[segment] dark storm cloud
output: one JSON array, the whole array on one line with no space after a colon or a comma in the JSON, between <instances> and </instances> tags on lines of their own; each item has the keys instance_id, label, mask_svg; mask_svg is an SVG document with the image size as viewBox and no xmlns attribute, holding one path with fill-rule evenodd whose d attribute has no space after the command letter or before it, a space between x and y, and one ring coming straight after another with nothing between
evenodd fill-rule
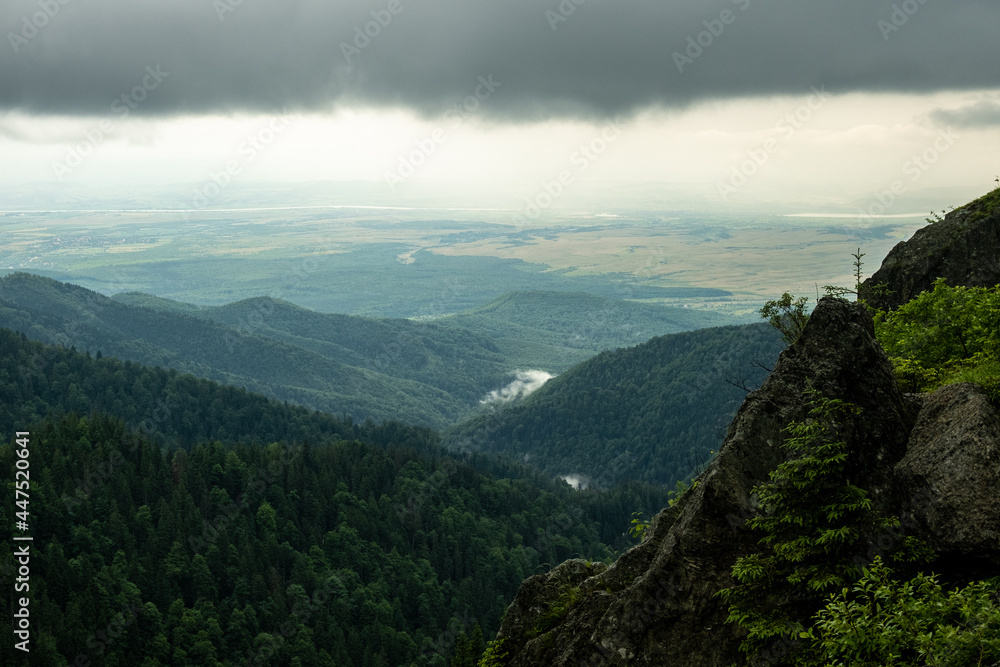
<instances>
[{"instance_id":1,"label":"dark storm cloud","mask_svg":"<svg viewBox=\"0 0 1000 667\"><path fill-rule=\"evenodd\" d=\"M940 109L930 112L930 118L936 123L943 126L971 128L970 129L1000 126L1000 101L984 99L956 109Z\"/></svg>"},{"instance_id":2,"label":"dark storm cloud","mask_svg":"<svg viewBox=\"0 0 1000 667\"><path fill-rule=\"evenodd\" d=\"M611 116L650 106L679 107L704 99L806 92L819 84L831 91L921 91L986 88L1000 85L997 30L1000 6L981 0L464 0L4 0L0 13L0 108L34 112L102 115L194 113L276 109L326 110L341 104L399 105L435 115L476 92L482 75L500 84L481 112L510 120L564 115Z\"/></svg>"}]
</instances>

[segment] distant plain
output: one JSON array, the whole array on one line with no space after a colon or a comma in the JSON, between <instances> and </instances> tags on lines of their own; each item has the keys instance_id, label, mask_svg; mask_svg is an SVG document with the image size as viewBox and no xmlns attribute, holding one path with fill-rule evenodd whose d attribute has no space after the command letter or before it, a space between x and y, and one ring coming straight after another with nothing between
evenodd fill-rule
<instances>
[{"instance_id":1,"label":"distant plain","mask_svg":"<svg viewBox=\"0 0 1000 667\"><path fill-rule=\"evenodd\" d=\"M0 271L28 271L79 284L107 295L135 290L199 305L216 305L258 296L278 297L320 312L429 319L473 308L510 291L531 289L585 292L601 296L710 310L750 322L762 302L785 291L812 296L826 284L851 284L851 253L861 247L867 273L873 272L890 249L926 223L920 216L862 221L855 217L730 216L676 212L603 215L560 213L527 225L510 211L316 207L183 212L148 210L0 213Z\"/></svg>"}]
</instances>

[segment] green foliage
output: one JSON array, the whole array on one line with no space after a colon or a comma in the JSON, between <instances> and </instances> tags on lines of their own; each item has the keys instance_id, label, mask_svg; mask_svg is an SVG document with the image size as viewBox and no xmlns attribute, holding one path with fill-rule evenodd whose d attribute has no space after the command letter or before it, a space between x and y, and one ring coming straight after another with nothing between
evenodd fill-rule
<instances>
[{"instance_id":1,"label":"green foliage","mask_svg":"<svg viewBox=\"0 0 1000 667\"><path fill-rule=\"evenodd\" d=\"M854 294L860 299L861 288L863 273L862 269L863 265L861 258L866 255L858 248L856 253L852 254L854 260L855 285L853 289L829 285L824 286L824 290L828 296L843 297L849 294Z\"/></svg>"},{"instance_id":2,"label":"green foliage","mask_svg":"<svg viewBox=\"0 0 1000 667\"><path fill-rule=\"evenodd\" d=\"M682 480L678 480L673 491L670 492L669 506L672 507L676 505L688 492L698 487L698 480L694 480L693 482L689 482Z\"/></svg>"},{"instance_id":3,"label":"green foliage","mask_svg":"<svg viewBox=\"0 0 1000 667\"><path fill-rule=\"evenodd\" d=\"M933 216L925 219L930 225L937 222L942 222L945 218L941 214L946 214L946 210L942 210L940 215L936 212L932 210L929 215Z\"/></svg>"},{"instance_id":4,"label":"green foliage","mask_svg":"<svg viewBox=\"0 0 1000 667\"><path fill-rule=\"evenodd\" d=\"M809 419L786 428L790 436L785 445L791 457L771 474L771 481L756 488L762 514L747 522L752 529L762 531L762 552L739 559L732 569L738 584L719 593L729 605L729 622L736 622L748 633L740 649L752 660L778 639L789 649L786 664L802 666L902 667L992 665L1000 658L1000 611L997 582L981 582L948 592L933 575L919 574L909 581L897 581L878 555L871 566L859 572L853 554L863 553L867 538L898 525L898 521L875 514L864 490L847 483L844 474L845 450L837 432L844 420L858 414L857 407L808 391ZM910 536L902 540L891 557L900 563L929 561L931 550ZM826 605L819 602L826 593Z\"/></svg>"},{"instance_id":5,"label":"green foliage","mask_svg":"<svg viewBox=\"0 0 1000 667\"><path fill-rule=\"evenodd\" d=\"M761 317L766 320L781 333L785 342L790 345L797 341L808 321L809 315L806 311L806 305L808 297L795 298L786 291L780 299L766 302L759 312Z\"/></svg>"},{"instance_id":6,"label":"green foliage","mask_svg":"<svg viewBox=\"0 0 1000 667\"><path fill-rule=\"evenodd\" d=\"M488 641L484 654L476 667L504 667L509 654L503 648L504 639Z\"/></svg>"},{"instance_id":7,"label":"green foliage","mask_svg":"<svg viewBox=\"0 0 1000 667\"><path fill-rule=\"evenodd\" d=\"M450 667L476 667L477 657L473 655L472 644L464 632L460 634L455 643L450 663Z\"/></svg>"},{"instance_id":8,"label":"green foliage","mask_svg":"<svg viewBox=\"0 0 1000 667\"><path fill-rule=\"evenodd\" d=\"M153 605L103 650L107 664L140 664L157 634L163 633L173 648L183 648L191 664L206 664L195 653L230 664L250 650L284 666L297 656L306 665L430 664L433 654L451 655L450 640L441 640L452 616L469 613L493 631L521 583L540 563L561 561L578 553L602 553L594 519L583 514L545 544L523 540L554 513L567 511L567 498L516 480L494 480L450 459L426 460L410 448L384 450L356 441L340 441L295 448L234 446L206 443L168 455L142 436L129 436L120 422L99 416L83 419L70 416L33 426L32 479L48 480L31 499L36 543L60 546L39 564L37 580L46 584L31 601L39 638L50 636L64 665L86 648L88 636L108 626L123 609ZM579 598L571 589L558 599L552 614L560 614ZM14 448L9 443L0 448L0 465L13 468ZM0 664L18 664L9 642L0 652ZM0 519L13 526L12 505L0 508ZM476 658L470 641L462 659Z\"/></svg>"},{"instance_id":9,"label":"green foliage","mask_svg":"<svg viewBox=\"0 0 1000 667\"><path fill-rule=\"evenodd\" d=\"M477 667L487 648L480 625L476 623L470 636L462 631L455 642L449 667Z\"/></svg>"},{"instance_id":10,"label":"green foliage","mask_svg":"<svg viewBox=\"0 0 1000 667\"><path fill-rule=\"evenodd\" d=\"M924 292L906 304L885 316L878 328L879 340L890 356L914 359L926 368L943 368L956 361L969 359L980 353L995 349L998 341L997 323L1000 316L1000 291L993 289L948 286L943 278L934 282L933 290Z\"/></svg>"},{"instance_id":11,"label":"green foliage","mask_svg":"<svg viewBox=\"0 0 1000 667\"><path fill-rule=\"evenodd\" d=\"M934 575L920 574L908 581L900 582L893 579L891 570L877 557L858 582L831 597L826 606L816 614L814 626L800 636L811 645L815 657L797 664L805 665L850 665L856 667L988 666L1000 662L1000 612L996 585L980 582L950 591L943 588Z\"/></svg>"},{"instance_id":12,"label":"green foliage","mask_svg":"<svg viewBox=\"0 0 1000 667\"><path fill-rule=\"evenodd\" d=\"M748 521L748 527L763 534L759 541L762 551L739 559L731 571L738 584L719 593L729 605L728 621L739 624L748 634L740 647L749 658L755 656L770 643L783 637L796 636L805 628L822 595L844 587L860 576L854 557L863 552L867 537L899 524L896 520L880 517L872 508L866 492L845 480L846 446L839 434L843 421L860 412L853 404L823 396L811 388L806 393L809 416L804 422L793 422L784 430L789 436L783 445L790 457L771 473L770 481L753 489L758 498L760 513Z\"/></svg>"},{"instance_id":13,"label":"green foliage","mask_svg":"<svg viewBox=\"0 0 1000 667\"><path fill-rule=\"evenodd\" d=\"M995 402L1000 402L1000 357L993 355L981 355L973 358L969 364L958 366L948 380L954 382L969 382L977 384L983 387L989 397Z\"/></svg>"},{"instance_id":14,"label":"green foliage","mask_svg":"<svg viewBox=\"0 0 1000 667\"><path fill-rule=\"evenodd\" d=\"M533 628L528 633L529 637L543 634L559 624L574 606L584 598L580 587L566 582L558 586L556 598L548 606L545 612L541 615Z\"/></svg>"},{"instance_id":15,"label":"green foliage","mask_svg":"<svg viewBox=\"0 0 1000 667\"><path fill-rule=\"evenodd\" d=\"M893 357L891 360L896 378L902 390L915 393L925 391L939 386L939 378L941 374L937 369L923 367L920 362L912 358L900 357Z\"/></svg>"},{"instance_id":16,"label":"green foliage","mask_svg":"<svg viewBox=\"0 0 1000 667\"><path fill-rule=\"evenodd\" d=\"M630 537L641 540L644 537L650 526L650 522L642 519L642 512L634 512L631 521L631 526L628 531ZM671 506L675 500L671 498Z\"/></svg>"},{"instance_id":17,"label":"green foliage","mask_svg":"<svg viewBox=\"0 0 1000 667\"><path fill-rule=\"evenodd\" d=\"M96 359L63 347L39 344L7 329L0 329L0 428L9 433L52 413L88 414L92 411L115 415L141 432L155 438L162 447L174 447L206 440L257 442L320 440L332 437L347 439L362 437L373 442L385 443L389 433L397 435L404 428L397 425L355 425L351 421L285 404L249 392L162 368L149 368L107 357ZM426 443L437 439L429 430L410 428L407 436Z\"/></svg>"},{"instance_id":18,"label":"green foliage","mask_svg":"<svg viewBox=\"0 0 1000 667\"><path fill-rule=\"evenodd\" d=\"M988 288L949 287L943 279L937 279L932 290L924 292L906 304L888 314L880 313L876 320L876 335L893 362L898 379L903 387L915 391L930 390L942 385L960 381L973 381L983 385L995 400L1000 399L1000 293L1000 287Z\"/></svg>"},{"instance_id":19,"label":"green foliage","mask_svg":"<svg viewBox=\"0 0 1000 667\"><path fill-rule=\"evenodd\" d=\"M859 247L853 255L854 261L854 268L855 284L853 289L829 285L823 286L827 296L843 297L849 294L854 294L859 302L864 303L870 298L887 296L890 292L887 283L881 283L869 285L863 285L863 263L861 258L865 255ZM875 310L868 306L870 311Z\"/></svg>"},{"instance_id":20,"label":"green foliage","mask_svg":"<svg viewBox=\"0 0 1000 667\"><path fill-rule=\"evenodd\" d=\"M970 220L974 221L995 215L1000 209L1000 186L962 208L971 209Z\"/></svg>"}]
</instances>

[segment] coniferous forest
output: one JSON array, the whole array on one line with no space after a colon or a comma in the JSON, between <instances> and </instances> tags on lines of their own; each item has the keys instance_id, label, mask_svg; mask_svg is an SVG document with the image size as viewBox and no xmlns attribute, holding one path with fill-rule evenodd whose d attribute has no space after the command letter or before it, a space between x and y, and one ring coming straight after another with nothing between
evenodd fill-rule
<instances>
[{"instance_id":1,"label":"coniferous forest","mask_svg":"<svg viewBox=\"0 0 1000 667\"><path fill-rule=\"evenodd\" d=\"M394 424L356 424L177 373L39 344L6 330L0 332L3 429L30 432L30 529L40 552L34 555L31 578L33 645L29 665L474 665L523 579L573 556L607 560L633 541L624 535L633 511L654 512L669 502L665 491L634 483L602 492L579 492L514 463L441 449L433 431ZM14 469L16 447L9 441L0 450L0 465ZM15 573L16 562L8 548L0 566L5 575ZM13 526L15 506L6 505L0 519ZM6 643L4 665L23 659Z\"/></svg>"}]
</instances>

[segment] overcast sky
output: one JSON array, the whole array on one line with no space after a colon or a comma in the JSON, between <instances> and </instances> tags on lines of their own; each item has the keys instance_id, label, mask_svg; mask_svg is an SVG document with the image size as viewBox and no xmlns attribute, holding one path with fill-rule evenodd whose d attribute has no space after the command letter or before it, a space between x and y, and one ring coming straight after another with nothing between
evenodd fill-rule
<instances>
[{"instance_id":1,"label":"overcast sky","mask_svg":"<svg viewBox=\"0 0 1000 667\"><path fill-rule=\"evenodd\" d=\"M1000 4L993 0L561 0L144 0L4 0L0 13L0 145L2 182L139 183L199 182L230 167L236 180L365 180L384 183L389 193L428 183L462 181L481 188L506 182L526 196L563 176L567 186L587 180L689 183L724 201L759 196L781 199L794 189L831 193L883 189L900 179L910 189L963 185L984 191L1000 168Z\"/></svg>"}]
</instances>

